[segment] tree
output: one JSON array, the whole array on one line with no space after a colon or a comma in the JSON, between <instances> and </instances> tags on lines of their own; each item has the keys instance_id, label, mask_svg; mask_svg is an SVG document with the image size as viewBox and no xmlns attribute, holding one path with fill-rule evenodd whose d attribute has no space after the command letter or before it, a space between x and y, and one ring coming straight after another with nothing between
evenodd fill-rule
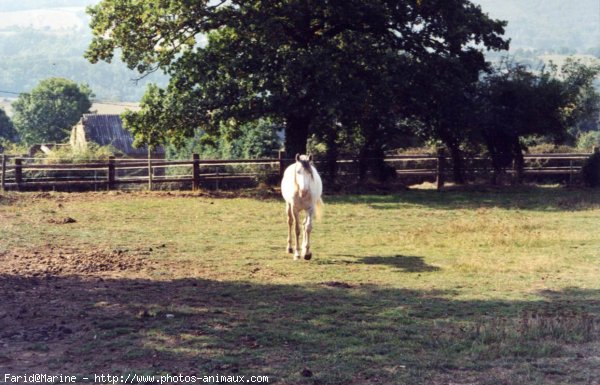
<instances>
[{"instance_id":1,"label":"tree","mask_svg":"<svg viewBox=\"0 0 600 385\"><path fill-rule=\"evenodd\" d=\"M566 111L568 114L567 123L570 127L569 134L576 138L581 133L600 129L600 95L594 83L600 73L600 62L586 64L580 61L568 58L558 75L563 79L566 97L570 100L570 104Z\"/></svg>"},{"instance_id":2,"label":"tree","mask_svg":"<svg viewBox=\"0 0 600 385\"><path fill-rule=\"evenodd\" d=\"M13 104L14 113L13 120L16 129L22 142L28 145L45 142L61 142L68 138L71 127L80 119L82 114L89 111L91 104L90 98L94 96L92 92L86 85L79 85L69 80L61 78L50 78L40 82L29 94L21 94Z\"/></svg>"},{"instance_id":3,"label":"tree","mask_svg":"<svg viewBox=\"0 0 600 385\"><path fill-rule=\"evenodd\" d=\"M418 63L411 72L411 87L413 91L410 95L407 107L415 120L420 122L417 132L422 139L442 142L448 148L452 161L453 179L455 183L464 183L463 161L464 155L462 148L465 144L470 143L476 129L474 117L478 107L474 98L480 73L488 70L487 64L480 55L476 54L469 56L465 55L461 58L443 57L432 57L423 63Z\"/></svg>"},{"instance_id":4,"label":"tree","mask_svg":"<svg viewBox=\"0 0 600 385\"><path fill-rule=\"evenodd\" d=\"M149 149L155 148L166 143L169 132L164 128L169 126L169 123L165 121L165 116L163 109L163 99L165 96L165 91L153 84L150 84L140 103L141 110L138 113L127 110L121 116L124 127L132 133L134 137L134 141L133 145L136 147L148 146Z\"/></svg>"},{"instance_id":5,"label":"tree","mask_svg":"<svg viewBox=\"0 0 600 385\"><path fill-rule=\"evenodd\" d=\"M215 134L223 121L238 124L266 117L285 124L285 148L289 156L305 152L307 139L312 134L322 135L334 148L340 129L349 131L364 130L365 143L381 152L381 145L372 143L384 126L377 119L398 112L403 99L390 104L390 96L376 98L391 73L400 78L393 81L399 85L403 73L389 68L383 72L375 70L377 65L395 66L401 57L412 56L419 58L429 55L462 57L460 52L474 52L483 47L494 49L504 48L506 43L501 37L504 23L489 19L478 7L466 0L374 0L343 0L325 1L307 0L195 1L173 0L168 2L105 0L90 9L94 38L85 56L92 62L111 60L118 48L125 63L143 73L161 69L171 76L162 107L171 135L191 136L197 128ZM367 95L366 104L357 95ZM361 78L359 73L368 73L369 77ZM344 120L349 126L339 125Z\"/></svg>"},{"instance_id":6,"label":"tree","mask_svg":"<svg viewBox=\"0 0 600 385\"><path fill-rule=\"evenodd\" d=\"M3 109L0 109L0 141L6 140L14 142L17 138L17 135L14 126L9 117L8 117Z\"/></svg>"},{"instance_id":7,"label":"tree","mask_svg":"<svg viewBox=\"0 0 600 385\"><path fill-rule=\"evenodd\" d=\"M265 158L272 157L282 146L281 140L279 134L282 127L267 120L259 120L255 122L246 123L234 129L240 132L224 132L219 139L220 148L222 156L226 158L239 159Z\"/></svg>"},{"instance_id":8,"label":"tree","mask_svg":"<svg viewBox=\"0 0 600 385\"><path fill-rule=\"evenodd\" d=\"M525 66L505 63L484 79L481 83L476 103L479 107L479 120L481 138L490 153L495 171L493 181L502 169L509 166L514 160L520 181L522 179L524 143L523 138L536 135L545 137L557 143L564 142L568 137L568 129L590 113L590 109L584 101L588 99L587 93L598 70L569 62L563 69L563 76L559 76L555 69L542 69L536 73L529 71Z\"/></svg>"}]
</instances>

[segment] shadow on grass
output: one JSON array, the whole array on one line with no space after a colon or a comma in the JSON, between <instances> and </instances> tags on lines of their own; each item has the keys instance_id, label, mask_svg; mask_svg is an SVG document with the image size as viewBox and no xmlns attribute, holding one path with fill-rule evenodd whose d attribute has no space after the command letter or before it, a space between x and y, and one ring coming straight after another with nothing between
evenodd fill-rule
<instances>
[{"instance_id":1,"label":"shadow on grass","mask_svg":"<svg viewBox=\"0 0 600 385\"><path fill-rule=\"evenodd\" d=\"M549 293L539 301L456 300L450 292L383 288L369 285L342 286L312 285L300 286L217 281L191 278L166 281L69 276L43 278L0 275L3 300L0 304L0 373L31 373L37 371L86 375L94 373L182 374L191 375L267 375L270 383L295 384L407 384L458 382L528 384L547 380L546 368L535 360L553 356L552 373L561 373L556 382L569 383L582 372L576 363L585 364L585 360L575 355L573 346L598 340L599 291L574 289ZM400 268L427 269L416 257L369 257L365 263L390 263ZM593 366L587 369L589 376L599 377L600 368ZM500 373L492 370L500 363L504 366Z\"/></svg>"},{"instance_id":2,"label":"shadow on grass","mask_svg":"<svg viewBox=\"0 0 600 385\"><path fill-rule=\"evenodd\" d=\"M356 262L371 265L387 265L405 272L430 272L439 271L440 267L433 266L425 263L423 257L411 256L396 255L394 256L370 256L361 258Z\"/></svg>"},{"instance_id":3,"label":"shadow on grass","mask_svg":"<svg viewBox=\"0 0 600 385\"><path fill-rule=\"evenodd\" d=\"M352 258L352 260L338 260L334 259L320 260L315 261L316 264L335 265L363 264L370 265L386 265L398 269L399 271L411 273L428 272L440 271L439 267L427 264L423 257L415 256L393 255L395 256L372 256L358 257L354 255L347 255L338 255L336 256Z\"/></svg>"},{"instance_id":4,"label":"shadow on grass","mask_svg":"<svg viewBox=\"0 0 600 385\"><path fill-rule=\"evenodd\" d=\"M497 189L437 191L433 190L411 190L395 194L379 195L343 195L326 197L326 204L349 204L358 203L367 204L374 209L383 210L401 210L407 205L423 206L438 209L464 209L497 208L539 211L570 211L587 210L593 208L600 208L600 189L586 189L582 188L572 189L561 187L546 187L526 186Z\"/></svg>"}]
</instances>

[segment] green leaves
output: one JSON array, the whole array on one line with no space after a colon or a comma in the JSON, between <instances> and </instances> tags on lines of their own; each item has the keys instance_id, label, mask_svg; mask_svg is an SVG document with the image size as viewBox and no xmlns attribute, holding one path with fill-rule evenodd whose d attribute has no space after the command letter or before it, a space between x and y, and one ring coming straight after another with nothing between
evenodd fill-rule
<instances>
[{"instance_id":1,"label":"green leaves","mask_svg":"<svg viewBox=\"0 0 600 385\"><path fill-rule=\"evenodd\" d=\"M3 109L0 109L0 141L7 140L12 141L16 140L16 132L14 126L12 122L8 117Z\"/></svg>"},{"instance_id":2,"label":"green leaves","mask_svg":"<svg viewBox=\"0 0 600 385\"><path fill-rule=\"evenodd\" d=\"M482 53L474 45L491 49L505 49L508 43L502 39L504 23L490 19L476 6L465 0L415 2L396 0L356 0L334 1L299 0L203 1L176 0L164 1L124 0L105 0L90 9L94 39L85 56L91 61L110 60L118 50L129 67L146 74L160 67L172 77L169 86L163 91L149 90L149 100L139 118L129 115L126 120L141 141L153 141L160 136L178 141L200 129L212 135L218 134L220 125L233 119L239 125L262 118L273 118L286 123L286 152L305 152L307 138L313 134L322 137L343 137L331 131L344 131L348 136L357 133L375 146L382 146L391 134L396 134L397 121L406 117L403 108L411 91L406 82L408 63L422 64L437 58L453 60L469 69L475 78L485 66Z\"/></svg>"},{"instance_id":3,"label":"green leaves","mask_svg":"<svg viewBox=\"0 0 600 385\"><path fill-rule=\"evenodd\" d=\"M206 22L214 19L214 9L219 8L208 5L209 1L177 1L161 2L137 0L105 0L95 6L88 7L87 11L92 18L90 25L95 37L86 52L85 57L93 63L100 60L111 61L116 49L121 50L123 60L130 69L137 69L141 74L158 68L166 69L175 59L178 54L192 48L196 43L196 36L207 31L216 26Z\"/></svg>"},{"instance_id":4,"label":"green leaves","mask_svg":"<svg viewBox=\"0 0 600 385\"><path fill-rule=\"evenodd\" d=\"M36 143L53 142L62 142L68 137L71 128L81 117L83 113L88 112L91 106L90 98L94 96L92 92L86 85L79 85L69 80L61 78L50 78L43 81L28 94L21 94L17 100L12 104L14 111L13 122L22 142L29 145Z\"/></svg>"},{"instance_id":5,"label":"green leaves","mask_svg":"<svg viewBox=\"0 0 600 385\"><path fill-rule=\"evenodd\" d=\"M545 137L549 141L560 143L568 139L568 129L579 120L587 116L582 101L585 97L598 100L598 95L593 89L592 83L600 68L589 67L579 63L567 63L560 75L553 67L549 72L545 69L534 73L523 66L509 64L488 75L479 85L479 104L480 112L477 118L481 134L490 154L498 167L508 167L513 159L519 159L524 148L523 139L535 135ZM587 113L594 112L592 107Z\"/></svg>"}]
</instances>

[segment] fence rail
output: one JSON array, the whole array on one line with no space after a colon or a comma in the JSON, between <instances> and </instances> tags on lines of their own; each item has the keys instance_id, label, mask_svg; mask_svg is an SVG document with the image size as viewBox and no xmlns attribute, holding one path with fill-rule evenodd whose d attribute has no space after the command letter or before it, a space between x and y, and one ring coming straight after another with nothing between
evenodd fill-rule
<instances>
[{"instance_id":1,"label":"fence rail","mask_svg":"<svg viewBox=\"0 0 600 385\"><path fill-rule=\"evenodd\" d=\"M191 160L137 159L118 159L111 157L107 160L74 164L68 163L47 163L42 159L0 155L0 181L2 190L18 190L68 188L116 189L128 185L147 184L151 190L156 184L171 183L190 186L195 190L201 187L211 187L231 183L251 183L263 178L274 180L281 177L286 166L294 161L290 159L285 159L281 152L277 158L226 160L201 160L196 153ZM440 188L452 174L451 161L441 152L436 155L424 154L389 156L383 160L396 174L399 178L435 180ZM560 153L556 154L528 154L524 156L525 164L523 171L525 177L546 176L564 177L571 184L577 176L585 160L592 153ZM466 174L476 178L491 173L491 161L484 157L472 157L464 160ZM357 177L357 159L341 159L337 161L338 177L350 180ZM317 167L322 170L323 161L316 161ZM516 170L506 170L509 176L515 175Z\"/></svg>"}]
</instances>

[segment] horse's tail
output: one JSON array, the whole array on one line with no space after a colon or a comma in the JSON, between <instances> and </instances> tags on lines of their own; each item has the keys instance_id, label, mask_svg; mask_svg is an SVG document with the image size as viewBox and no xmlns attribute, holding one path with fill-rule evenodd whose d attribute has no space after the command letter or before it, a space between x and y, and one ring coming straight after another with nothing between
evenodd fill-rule
<instances>
[{"instance_id":1,"label":"horse's tail","mask_svg":"<svg viewBox=\"0 0 600 385\"><path fill-rule=\"evenodd\" d=\"M316 218L317 220L321 220L323 212L323 208L324 204L321 198L319 198L316 203L315 212Z\"/></svg>"}]
</instances>

